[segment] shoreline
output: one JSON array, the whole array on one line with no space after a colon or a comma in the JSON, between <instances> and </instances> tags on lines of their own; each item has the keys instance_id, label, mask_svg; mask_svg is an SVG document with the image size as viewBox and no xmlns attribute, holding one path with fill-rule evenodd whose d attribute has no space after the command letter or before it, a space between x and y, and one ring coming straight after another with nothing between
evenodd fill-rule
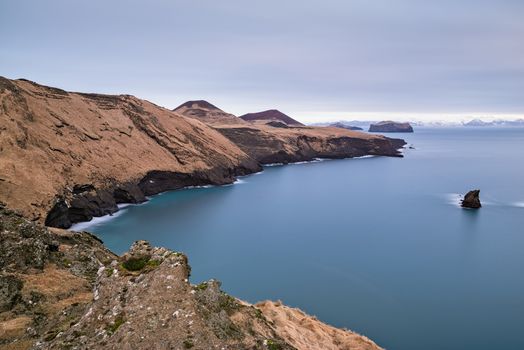
<instances>
[{"instance_id":1,"label":"shoreline","mask_svg":"<svg viewBox=\"0 0 524 350\"><path fill-rule=\"evenodd\" d=\"M100 216L94 216L90 221L84 221L76 222L66 229L76 232L90 232L85 230L93 226L109 221L121 215L126 207L143 205L147 203L153 198L170 192L197 189L204 189L208 188L232 186L236 184L241 184L243 183L242 179L252 176L258 175L263 173L265 168L277 167L289 165L297 165L318 163L326 161L337 160L342 160L365 159L382 157L384 156L372 155L364 155L364 156L340 158L315 158L309 161L301 161L285 163L276 163L262 164L262 170L244 175L236 176L234 182L223 184L212 184L192 186L188 186L177 189L167 190L145 197L145 201L138 203L121 203L116 205L118 209L115 212ZM399 151L403 149L405 148L400 148Z\"/></svg>"}]
</instances>

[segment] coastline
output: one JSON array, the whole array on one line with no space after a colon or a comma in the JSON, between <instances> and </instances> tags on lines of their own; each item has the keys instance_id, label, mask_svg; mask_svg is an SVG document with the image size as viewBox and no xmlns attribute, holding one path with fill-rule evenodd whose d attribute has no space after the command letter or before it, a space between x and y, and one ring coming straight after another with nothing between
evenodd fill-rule
<instances>
[{"instance_id":1,"label":"coastline","mask_svg":"<svg viewBox=\"0 0 524 350\"><path fill-rule=\"evenodd\" d=\"M314 158L313 160L305 161L300 161L285 163L276 163L262 164L262 170L257 171L244 175L236 176L232 182L224 184L213 184L190 186L169 190L167 190L146 196L144 201L137 203L128 202L117 204L117 211L100 216L93 216L91 220L75 222L67 229L76 232L84 232L90 227L112 220L122 214L126 207L143 205L147 203L154 197L162 195L169 192L208 188L223 186L230 186L243 183L242 179L252 176L262 174L265 167L275 167L289 165L297 165L317 163L333 160L350 160L376 158L382 156L372 155L366 155L362 156L341 158ZM398 149L399 153L403 148Z\"/></svg>"}]
</instances>

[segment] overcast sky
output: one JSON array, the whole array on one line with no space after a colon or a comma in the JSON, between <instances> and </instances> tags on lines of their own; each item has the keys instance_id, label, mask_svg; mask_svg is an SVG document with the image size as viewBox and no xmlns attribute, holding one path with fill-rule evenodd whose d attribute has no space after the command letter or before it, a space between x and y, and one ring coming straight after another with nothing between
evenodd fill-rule
<instances>
[{"instance_id":1,"label":"overcast sky","mask_svg":"<svg viewBox=\"0 0 524 350\"><path fill-rule=\"evenodd\" d=\"M110 93L129 93L172 109L189 99L205 99L227 111L238 114L276 108L305 122L342 119L380 119L389 114L397 119L437 119L473 116L524 116L524 0L272 0L254 1L238 0L94 1L48 0L44 1L0 0L0 75L12 78L26 78L44 84L75 91Z\"/></svg>"}]
</instances>

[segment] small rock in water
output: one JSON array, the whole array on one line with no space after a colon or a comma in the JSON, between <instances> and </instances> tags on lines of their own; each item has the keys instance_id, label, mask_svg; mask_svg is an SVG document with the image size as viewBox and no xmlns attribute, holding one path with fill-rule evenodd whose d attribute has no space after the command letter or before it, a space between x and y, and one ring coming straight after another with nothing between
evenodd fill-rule
<instances>
[{"instance_id":1,"label":"small rock in water","mask_svg":"<svg viewBox=\"0 0 524 350\"><path fill-rule=\"evenodd\" d=\"M480 190L472 190L467 193L462 201L461 206L465 208L472 208L477 209L481 207L481 203L479 198Z\"/></svg>"}]
</instances>

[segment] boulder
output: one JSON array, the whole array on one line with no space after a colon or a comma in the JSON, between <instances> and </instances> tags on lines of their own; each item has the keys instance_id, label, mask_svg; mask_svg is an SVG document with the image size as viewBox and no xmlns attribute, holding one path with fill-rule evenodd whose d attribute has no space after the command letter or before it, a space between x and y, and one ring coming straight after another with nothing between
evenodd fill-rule
<instances>
[{"instance_id":1,"label":"boulder","mask_svg":"<svg viewBox=\"0 0 524 350\"><path fill-rule=\"evenodd\" d=\"M461 206L465 208L470 208L477 209L481 207L481 203L479 197L480 190L476 189L478 190L473 190L468 192L464 197L462 201Z\"/></svg>"}]
</instances>

